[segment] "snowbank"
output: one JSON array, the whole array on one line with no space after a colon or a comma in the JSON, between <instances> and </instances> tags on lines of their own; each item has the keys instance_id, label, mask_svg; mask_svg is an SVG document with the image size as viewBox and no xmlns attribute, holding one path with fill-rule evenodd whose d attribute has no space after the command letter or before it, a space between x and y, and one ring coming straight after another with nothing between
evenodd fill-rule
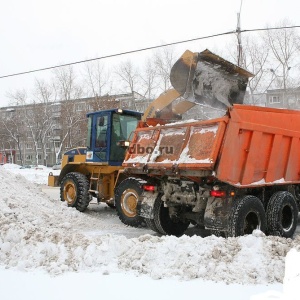
<instances>
[{"instance_id":1,"label":"snowbank","mask_svg":"<svg viewBox=\"0 0 300 300\"><path fill-rule=\"evenodd\" d=\"M257 231L246 237L224 239L219 237L211 236L204 238L197 236L184 236L180 238L150 235L143 235L137 238L127 238L121 235L105 234L105 228L112 225L96 221L98 234L94 236L88 235L82 229L88 224L93 228L95 220L90 216L69 208L63 203L52 200L44 194L39 186L27 180L22 176L14 174L0 167L0 192L1 196L0 207L0 265L6 268L11 268L17 270L42 270L54 275L66 272L83 271L87 272L96 271L105 274L117 273L125 271L134 275L145 274L155 279L166 278L177 278L185 280L199 278L218 282L248 284L261 284L283 282L285 260L286 254L293 248L300 252L300 238L290 239L275 237L265 237L261 232ZM114 226L121 226L125 232L127 227L122 224Z\"/></svg>"}]
</instances>

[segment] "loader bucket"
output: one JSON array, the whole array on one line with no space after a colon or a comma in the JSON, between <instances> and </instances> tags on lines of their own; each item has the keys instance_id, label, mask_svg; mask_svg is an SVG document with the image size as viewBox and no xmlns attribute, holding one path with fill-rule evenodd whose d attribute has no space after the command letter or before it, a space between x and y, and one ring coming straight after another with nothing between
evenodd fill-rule
<instances>
[{"instance_id":1,"label":"loader bucket","mask_svg":"<svg viewBox=\"0 0 300 300\"><path fill-rule=\"evenodd\" d=\"M250 72L235 65L216 55L208 50L198 53L193 53L189 51L185 51L181 58L176 62L171 70L170 76L170 80L174 88L185 98L190 101L198 103L207 106L226 110L226 109L234 104L242 104L243 102L248 80L248 78L254 76Z\"/></svg>"},{"instance_id":2,"label":"loader bucket","mask_svg":"<svg viewBox=\"0 0 300 300\"><path fill-rule=\"evenodd\" d=\"M176 61L171 70L170 75L170 81L175 90L177 90L184 98L188 98L192 92L192 81L194 78L196 68L198 60L198 53L194 53L188 50L186 50L180 58Z\"/></svg>"}]
</instances>

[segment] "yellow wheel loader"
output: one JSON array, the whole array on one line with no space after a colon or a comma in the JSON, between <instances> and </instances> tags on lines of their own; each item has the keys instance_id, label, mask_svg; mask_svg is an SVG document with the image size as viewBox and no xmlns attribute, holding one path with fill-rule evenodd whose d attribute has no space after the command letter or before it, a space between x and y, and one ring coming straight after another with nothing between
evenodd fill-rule
<instances>
[{"instance_id":1,"label":"yellow wheel loader","mask_svg":"<svg viewBox=\"0 0 300 300\"><path fill-rule=\"evenodd\" d=\"M116 109L93 112L87 114L88 125L87 130L87 144L85 148L75 148L64 153L62 161L62 168L59 176L49 175L48 186L60 186L60 192L61 200L80 211L84 211L93 197L97 198L98 202L104 202L111 206L116 207L119 218L125 224L132 226L140 226L144 220L137 213L137 203L145 188L145 184L142 175L133 177L124 171L123 163L126 149L129 145L131 134L136 128L148 127L158 123L156 118L160 119L159 123L163 124L180 119L181 115L197 104L201 104L221 108L227 107L235 103L242 103L248 79L252 74L234 65L209 51L209 49L199 53L193 53L187 50L174 65L171 71L170 79L174 88L161 95L149 105L144 114L135 111ZM148 151L147 144L146 146L136 151ZM173 102L178 99L177 104L173 106Z\"/></svg>"}]
</instances>

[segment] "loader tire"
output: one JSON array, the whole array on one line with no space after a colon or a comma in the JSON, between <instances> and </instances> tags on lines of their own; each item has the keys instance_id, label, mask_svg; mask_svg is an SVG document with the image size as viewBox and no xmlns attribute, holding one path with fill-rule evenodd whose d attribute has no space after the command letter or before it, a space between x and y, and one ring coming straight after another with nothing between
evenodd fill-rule
<instances>
[{"instance_id":1,"label":"loader tire","mask_svg":"<svg viewBox=\"0 0 300 300\"><path fill-rule=\"evenodd\" d=\"M85 175L77 172L69 172L63 179L61 183L60 189L60 193L61 201L66 201L69 207L75 207L78 211L82 212L86 209L90 202L91 198L88 191L89 189L89 181Z\"/></svg>"},{"instance_id":2,"label":"loader tire","mask_svg":"<svg viewBox=\"0 0 300 300\"><path fill-rule=\"evenodd\" d=\"M270 199L267 206L267 234L272 235L279 236L287 238L292 237L296 229L298 221L298 207L294 197L292 194L286 191L280 191L273 194Z\"/></svg>"},{"instance_id":3,"label":"loader tire","mask_svg":"<svg viewBox=\"0 0 300 300\"><path fill-rule=\"evenodd\" d=\"M184 233L189 226L190 222L183 222L179 220L172 220L169 214L169 210L168 207L164 207L164 203L161 199L161 197L158 197L155 201L153 210L155 227L157 232L164 235L174 235L178 237L184 234Z\"/></svg>"},{"instance_id":4,"label":"loader tire","mask_svg":"<svg viewBox=\"0 0 300 300\"><path fill-rule=\"evenodd\" d=\"M266 217L263 205L261 201L256 197L251 195L247 195L235 200L233 205L231 211L229 215L228 226L228 232L227 237L233 237L242 236L248 234L252 234L253 230L259 229L263 232L267 231L266 230Z\"/></svg>"},{"instance_id":5,"label":"loader tire","mask_svg":"<svg viewBox=\"0 0 300 300\"><path fill-rule=\"evenodd\" d=\"M127 178L121 182L115 191L115 204L118 216L121 221L126 225L134 227L144 226L144 219L137 214L137 205L140 197L143 192L142 183L138 179L132 178Z\"/></svg>"}]
</instances>

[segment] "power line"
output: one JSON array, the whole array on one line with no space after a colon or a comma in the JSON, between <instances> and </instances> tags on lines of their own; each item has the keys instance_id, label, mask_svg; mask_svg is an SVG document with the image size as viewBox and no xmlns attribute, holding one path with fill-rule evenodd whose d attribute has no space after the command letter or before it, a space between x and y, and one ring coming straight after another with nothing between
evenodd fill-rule
<instances>
[{"instance_id":1,"label":"power line","mask_svg":"<svg viewBox=\"0 0 300 300\"><path fill-rule=\"evenodd\" d=\"M129 54L136 53L148 50L151 50L164 47L176 45L200 40L233 34L237 33L235 31L222 32L224 33L215 34L186 40L163 44L161 45L152 46L135 50L132 50L118 53L104 56L95 58L78 61L64 64L36 69L28 71L21 72L0 76L0 79L17 76L49 70L78 64L99 60L104 59L120 56ZM270 28L264 28L240 30L240 33L248 32L263 31L274 30L285 29L300 28L300 24L295 26L274 27Z\"/></svg>"}]
</instances>

